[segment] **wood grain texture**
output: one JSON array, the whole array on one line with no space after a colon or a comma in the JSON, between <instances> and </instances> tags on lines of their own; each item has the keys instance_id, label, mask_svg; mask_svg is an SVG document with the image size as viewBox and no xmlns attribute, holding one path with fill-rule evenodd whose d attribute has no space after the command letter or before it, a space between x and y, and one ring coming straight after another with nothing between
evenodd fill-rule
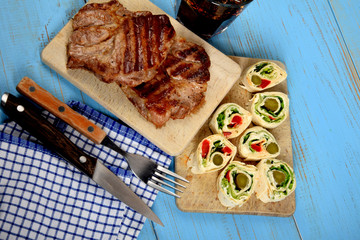
<instances>
[{"instance_id":1,"label":"wood grain texture","mask_svg":"<svg viewBox=\"0 0 360 240\"><path fill-rule=\"evenodd\" d=\"M346 59L349 63L353 62L355 66L353 69L354 70L354 74L359 76L360 60L360 18L353 16L358 16L360 12L360 2L356 0L340 1L342 0L328 0L336 20L336 22L341 32L342 41L343 41L342 45L344 48L344 52L348 52L350 59ZM356 85L359 90L359 82Z\"/></svg>"},{"instance_id":2,"label":"wood grain texture","mask_svg":"<svg viewBox=\"0 0 360 240\"><path fill-rule=\"evenodd\" d=\"M9 92L15 95L20 95L16 92L15 88L18 83L24 76L28 76L36 80L41 85L45 87L55 96L59 99L64 100L74 99L82 101L81 95L79 90L73 87L66 81L60 80L60 77L41 62L40 53L45 46L73 15L73 11L77 11L85 2L81 0L43 1L26 1L3 1L4 6L0 9L0 26L1 30L0 41L0 93ZM0 119L2 122L7 118L0 109Z\"/></svg>"},{"instance_id":3,"label":"wood grain texture","mask_svg":"<svg viewBox=\"0 0 360 240\"><path fill-rule=\"evenodd\" d=\"M359 123L356 119L359 112L359 92L352 86L359 81L351 69L356 69L350 59L349 53L344 46L344 40L333 14L333 10L327 1L310 1L294 2L280 1L275 5L265 1L256 1L253 5L248 7L241 17L242 21L237 21L232 31L228 31L226 37L233 48L220 44L224 40L222 35L213 39L212 43L224 52L230 54L234 49L236 55L276 59L280 59L286 64L289 73L288 84L291 105L290 110L293 141L295 173L300 180L297 190L297 206L294 216L303 239L356 238L360 224L356 211L351 211L350 207L358 210L360 194L350 186L355 182L359 182L359 174L354 172L358 172L359 166L355 156L360 156L360 151L352 147L359 144ZM259 16L268 16L271 14L272 27L266 28L262 26L263 21L259 21ZM338 188L344 189L340 197L338 194Z\"/></svg>"},{"instance_id":4,"label":"wood grain texture","mask_svg":"<svg viewBox=\"0 0 360 240\"><path fill-rule=\"evenodd\" d=\"M189 31L176 21L171 19L172 24L176 30L177 36L181 36L204 47L209 56L211 61L210 74L210 78L205 96L205 103L195 112L183 119L169 120L164 127L158 128L153 124L142 117L135 107L126 97L116 83L107 84L101 81L92 73L88 71L79 69L73 70L66 68L67 58L66 52L68 39L72 32L71 20L47 46L42 51L42 60L46 64L102 105L127 124L147 138L161 149L171 155L177 155L181 153L212 112L234 84L241 72L240 67L229 58L217 50L200 38ZM136 1L122 0L121 2L127 9L135 11L146 10L150 11L155 14L165 13L150 2L142 0Z\"/></svg>"},{"instance_id":5,"label":"wood grain texture","mask_svg":"<svg viewBox=\"0 0 360 240\"><path fill-rule=\"evenodd\" d=\"M227 214L207 213L197 213L183 212L175 207L173 207L174 203L173 197L163 194L159 194L156 199L156 203L153 207L153 209L163 221L167 223L165 229L154 225L158 239L172 239L176 240L199 239L295 239L300 239L297 229L292 217L279 218L279 217L254 216L250 215ZM147 238L140 233L139 239L145 239Z\"/></svg>"},{"instance_id":6,"label":"wood grain texture","mask_svg":"<svg viewBox=\"0 0 360 240\"><path fill-rule=\"evenodd\" d=\"M360 191L353 185L360 182L359 147L360 125L357 119L360 111L359 74L359 1L355 0L344 1L334 0L275 1L254 0L234 23L223 33L208 42L227 55L280 60L286 64L289 75L287 80L291 105L290 107L294 169L297 177L296 210L293 217L285 218L228 214L194 213L186 213L177 209L173 198L164 194L159 194L153 207L154 211L165 222L165 227L154 226L155 232L151 231L151 222L147 221L138 239L301 239L357 239L360 233L360 220L358 216L360 205ZM65 0L45 1L24 0L16 1L4 0L0 12L0 94L7 91L16 95L15 87L23 76L29 76L62 101L79 100L111 116L114 115L41 62L40 53L84 3L84 0ZM174 17L175 1L152 0L153 3ZM0 109L0 122L7 118Z\"/></svg>"},{"instance_id":7,"label":"wood grain texture","mask_svg":"<svg viewBox=\"0 0 360 240\"><path fill-rule=\"evenodd\" d=\"M28 98L36 103L44 109L45 109L71 126L82 134L91 139L94 143L99 144L103 141L106 136L106 132L86 118L72 109L67 105L56 98L43 88L31 79L25 76L19 83L16 87L17 91Z\"/></svg>"},{"instance_id":8,"label":"wood grain texture","mask_svg":"<svg viewBox=\"0 0 360 240\"><path fill-rule=\"evenodd\" d=\"M157 240L157 237L155 233L153 225L155 224L152 221L146 220L142 229L140 233L138 238L140 239L147 240Z\"/></svg>"},{"instance_id":9,"label":"wood grain texture","mask_svg":"<svg viewBox=\"0 0 360 240\"><path fill-rule=\"evenodd\" d=\"M175 169L178 174L187 178L191 183L183 193L179 193L180 198L175 201L180 210L188 212L201 212L224 213L246 214L290 217L295 211L295 194L292 194L282 201L274 203L263 203L255 197L254 193L243 206L228 209L221 204L218 198L217 183L217 177L221 171L204 174L192 174L186 163L194 156L199 143L205 138L212 134L209 128L209 118L198 133L187 147L183 153L175 158ZM292 146L291 135L290 118L287 118L279 127L268 130L273 134L281 149L280 155L276 158L286 162L293 166ZM220 104L229 103L235 103L250 111L250 101L254 95L242 88L241 79L246 76L244 71L242 75ZM244 69L262 60L257 59L237 57L233 56L232 59L236 62ZM268 89L263 92L272 91L279 91L288 94L287 85L286 80L278 85ZM230 140L236 147L238 144L239 137ZM285 70L285 65L277 61L275 63ZM233 161L242 161L238 154ZM256 162L251 163L256 165ZM253 126L252 123L249 127Z\"/></svg>"}]
</instances>

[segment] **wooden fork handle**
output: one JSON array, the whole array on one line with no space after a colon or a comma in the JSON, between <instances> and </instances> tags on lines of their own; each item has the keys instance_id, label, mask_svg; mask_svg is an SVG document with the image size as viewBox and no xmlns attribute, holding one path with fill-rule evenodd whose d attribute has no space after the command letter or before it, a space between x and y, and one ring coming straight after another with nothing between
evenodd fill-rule
<instances>
[{"instance_id":1,"label":"wooden fork handle","mask_svg":"<svg viewBox=\"0 0 360 240\"><path fill-rule=\"evenodd\" d=\"M83 116L76 112L64 103L59 100L47 91L34 82L33 80L25 76L19 83L16 87L17 91L36 103L43 108L47 110L65 122L90 139L97 144L100 144L106 136L106 132L99 127Z\"/></svg>"}]
</instances>

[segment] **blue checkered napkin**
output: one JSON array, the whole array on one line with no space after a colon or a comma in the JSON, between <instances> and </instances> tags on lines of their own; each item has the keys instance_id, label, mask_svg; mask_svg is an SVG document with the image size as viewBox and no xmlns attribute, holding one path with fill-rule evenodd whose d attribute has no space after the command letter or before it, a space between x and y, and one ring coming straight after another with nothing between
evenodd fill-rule
<instances>
[{"instance_id":1,"label":"blue checkered napkin","mask_svg":"<svg viewBox=\"0 0 360 240\"><path fill-rule=\"evenodd\" d=\"M136 239L146 219L122 203L72 166L46 149L34 138L30 136L15 123L11 122L0 126L0 239L12 239L16 238L35 239L47 239L51 238L64 239ZM78 146L86 152L96 157L118 176L151 207L158 192L141 182L127 169L128 165L121 155L100 145L96 145L73 129L48 113L44 113L45 117L59 128ZM106 131L111 139L124 150L148 156L163 166L168 167L172 159L143 137L133 130L122 125L108 117L78 102L69 102L71 107L91 120Z\"/></svg>"}]
</instances>

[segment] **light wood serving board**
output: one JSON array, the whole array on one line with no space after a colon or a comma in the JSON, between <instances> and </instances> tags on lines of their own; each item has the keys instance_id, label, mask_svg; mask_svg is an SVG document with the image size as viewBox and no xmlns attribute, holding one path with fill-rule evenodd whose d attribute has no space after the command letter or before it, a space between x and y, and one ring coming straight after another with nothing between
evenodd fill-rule
<instances>
[{"instance_id":1,"label":"light wood serving board","mask_svg":"<svg viewBox=\"0 0 360 240\"><path fill-rule=\"evenodd\" d=\"M183 193L178 194L182 197L176 200L177 207L182 211L191 212L225 213L263 215L287 217L292 215L295 210L295 192L282 201L273 203L264 203L257 199L254 193L251 197L242 207L235 207L231 209L222 206L217 196L216 181L217 177L221 170L212 173L196 175L191 173L190 169L187 169L187 161L194 154L199 143L206 137L212 134L208 126L209 118L191 142L186 148L183 153L175 158L175 171L182 176L184 176L190 181ZM273 134L281 148L281 154L276 158L289 163L293 168L292 146L291 137L290 118L287 118L285 122L277 128L268 130ZM240 86L240 78L220 104L233 102L249 110L250 104L250 100L253 95ZM239 57L230 57L234 60L244 69L260 60L258 59ZM287 83L285 81L280 84L265 91L279 91L287 94ZM275 60L274 62L285 69L284 64ZM238 155L233 161L241 161ZM257 162L244 162L255 165ZM229 141L236 143L235 138Z\"/></svg>"},{"instance_id":2,"label":"light wood serving board","mask_svg":"<svg viewBox=\"0 0 360 240\"><path fill-rule=\"evenodd\" d=\"M69 37L72 32L72 20L70 20L51 42L44 49L41 55L43 62L53 69L70 82L88 95L124 122L130 126L168 154L175 156L180 154L190 142L201 127L209 117L216 107L228 92L241 74L241 69L239 65L186 28L174 19L169 16L178 36L182 36L188 40L203 46L210 57L211 63L210 72L211 78L208 83L208 87L205 98L206 102L199 110L183 119L170 120L161 128L157 128L151 123L144 119L115 83L107 84L100 81L90 72L83 70L71 70L66 68L67 57L66 52L66 47ZM167 14L148 0L119 0L127 9L134 11L150 11L154 14ZM99 0L95 2L107 2Z\"/></svg>"}]
</instances>

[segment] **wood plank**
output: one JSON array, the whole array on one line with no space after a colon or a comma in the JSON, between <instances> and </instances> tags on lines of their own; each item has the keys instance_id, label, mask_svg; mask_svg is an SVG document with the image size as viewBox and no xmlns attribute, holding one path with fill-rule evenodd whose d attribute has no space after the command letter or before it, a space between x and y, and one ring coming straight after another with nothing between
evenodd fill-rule
<instances>
[{"instance_id":1,"label":"wood plank","mask_svg":"<svg viewBox=\"0 0 360 240\"><path fill-rule=\"evenodd\" d=\"M156 202L153 209L166 224L164 228L160 226L154 225L158 239L171 239L175 240L198 239L295 239L300 239L295 223L292 217L285 217L281 218L277 217L258 216L229 214L203 213L196 213L182 212L174 206L174 198L165 194L160 193L157 197ZM145 239L140 234L139 239Z\"/></svg>"},{"instance_id":2,"label":"wood plank","mask_svg":"<svg viewBox=\"0 0 360 240\"><path fill-rule=\"evenodd\" d=\"M151 222L153 221L147 220L146 220L143 227L142 228L139 234L138 239L147 240L155 240L157 239L153 228L154 223Z\"/></svg>"},{"instance_id":3,"label":"wood plank","mask_svg":"<svg viewBox=\"0 0 360 240\"><path fill-rule=\"evenodd\" d=\"M243 206L228 209L221 204L218 198L217 182L216 181L221 170L212 173L195 175L191 173L186 164L194 156L199 143L205 138L212 134L209 128L209 122L209 118L182 154L176 157L175 162L175 170L179 175L184 176L191 181L184 193L179 193L180 198L176 200L177 207L182 211L191 212L201 212L247 214L275 216L287 217L292 215L295 210L295 194L292 194L282 201L274 203L264 203L257 199L254 194ZM273 134L281 149L281 154L276 158L286 162L293 166L292 145L291 137L290 118L288 118L279 127L268 130ZM253 95L241 87L241 77L227 95L220 104L229 103L235 103L250 111L250 101ZM260 59L246 58L240 57L230 57L235 61L244 69L262 60ZM288 93L286 80L280 84L265 91L278 91L286 94ZM238 137L230 140L237 147ZM275 62L285 70L285 66L279 61ZM234 161L243 161L240 157L236 156ZM251 123L250 127L254 126Z\"/></svg>"},{"instance_id":4,"label":"wood plank","mask_svg":"<svg viewBox=\"0 0 360 240\"><path fill-rule=\"evenodd\" d=\"M22 77L27 76L31 77L57 97L60 99L70 99L81 100L79 90L70 87L70 83L65 87L66 91L61 90L61 85L67 82L61 82L59 76L53 71L49 71L49 68L42 63L40 57L41 51L50 40L72 16L74 10L76 11L84 4L83 0L48 1L42 0L40 1L3 1L4 6L0 10L0 26L2 33L0 37L0 94L7 92L18 95L15 88ZM3 122L7 117L0 109L0 121Z\"/></svg>"},{"instance_id":5,"label":"wood plank","mask_svg":"<svg viewBox=\"0 0 360 240\"><path fill-rule=\"evenodd\" d=\"M355 74L359 75L360 63L360 18L358 17L360 12L360 2L356 0L340 1L342 0L328 0L328 1L335 16L337 25L340 29L341 33L341 37L343 38L344 42L342 45L345 52L349 51L349 59L347 59L348 63L353 62L357 70Z\"/></svg>"}]
</instances>

